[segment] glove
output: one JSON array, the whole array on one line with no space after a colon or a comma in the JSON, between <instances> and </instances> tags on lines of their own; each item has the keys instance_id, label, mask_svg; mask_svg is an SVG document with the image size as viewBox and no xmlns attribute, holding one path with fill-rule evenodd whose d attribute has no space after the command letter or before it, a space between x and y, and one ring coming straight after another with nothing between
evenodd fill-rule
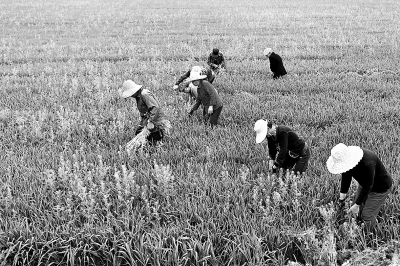
<instances>
[{"instance_id":1,"label":"glove","mask_svg":"<svg viewBox=\"0 0 400 266\"><path fill-rule=\"evenodd\" d=\"M209 106L208 110L208 114L212 114L213 112L213 106Z\"/></svg>"},{"instance_id":2,"label":"glove","mask_svg":"<svg viewBox=\"0 0 400 266\"><path fill-rule=\"evenodd\" d=\"M269 164L268 169L271 170L273 169L274 161L275 160L269 160Z\"/></svg>"},{"instance_id":3,"label":"glove","mask_svg":"<svg viewBox=\"0 0 400 266\"><path fill-rule=\"evenodd\" d=\"M153 123L149 121L146 126L148 130L150 130L154 129L154 124Z\"/></svg>"},{"instance_id":4,"label":"glove","mask_svg":"<svg viewBox=\"0 0 400 266\"><path fill-rule=\"evenodd\" d=\"M174 85L173 88L173 90L177 90L178 89L178 85Z\"/></svg>"}]
</instances>

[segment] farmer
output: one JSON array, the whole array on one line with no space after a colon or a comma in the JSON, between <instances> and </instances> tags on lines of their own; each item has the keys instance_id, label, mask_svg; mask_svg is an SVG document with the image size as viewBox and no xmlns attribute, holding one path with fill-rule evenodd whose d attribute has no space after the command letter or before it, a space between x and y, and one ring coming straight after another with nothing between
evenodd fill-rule
<instances>
[{"instance_id":1,"label":"farmer","mask_svg":"<svg viewBox=\"0 0 400 266\"><path fill-rule=\"evenodd\" d=\"M376 224L376 217L381 207L384 203L388 195L393 182L391 175L386 170L381 160L372 151L355 146L347 146L343 143L339 143L331 149L331 154L326 163L328 171L333 174L341 174L341 184L339 201L344 202L353 177L359 184L355 201L351 208L347 212L357 216L358 220L365 222L368 229Z\"/></svg>"},{"instance_id":2,"label":"farmer","mask_svg":"<svg viewBox=\"0 0 400 266\"><path fill-rule=\"evenodd\" d=\"M143 88L143 85L139 85L131 80L127 80L123 83L123 87L120 91L120 96L123 98L133 98L136 100L138 111L139 109L141 120L140 118L140 123L134 135L138 135L143 129L145 127L150 131L150 135L146 138L150 143L154 144L158 141L162 140L165 136L169 134L170 122L166 118L160 106L159 102L152 92L148 90Z\"/></svg>"},{"instance_id":3,"label":"farmer","mask_svg":"<svg viewBox=\"0 0 400 266\"><path fill-rule=\"evenodd\" d=\"M269 168L272 169L273 173L276 173L279 168L282 168L291 170L296 174L301 174L305 172L308 166L308 162L310 157L310 151L305 141L296 134L293 130L286 126L280 125L278 126L262 119L256 122L254 126L254 130L256 133L256 143L261 143L266 138L267 138L270 161L269 162Z\"/></svg>"},{"instance_id":4,"label":"farmer","mask_svg":"<svg viewBox=\"0 0 400 266\"><path fill-rule=\"evenodd\" d=\"M205 123L210 123L212 127L216 126L218 124L218 120L223 106L222 102L217 92L211 83L205 80L207 76L206 75L202 75L198 72L192 72L189 79L190 81L197 90L198 94L198 97L195 104L194 104L189 113L190 117L194 111L198 109L201 104L203 105L203 115Z\"/></svg>"},{"instance_id":5,"label":"farmer","mask_svg":"<svg viewBox=\"0 0 400 266\"><path fill-rule=\"evenodd\" d=\"M197 99L197 91L196 87L191 84L189 80L190 74L192 72L198 72L202 74L200 75L205 75L207 76L207 80L211 83L213 82L215 78L215 74L214 73L211 69L207 67L197 66L193 66L193 67L183 75L178 80L173 87L173 89L182 92L188 93L193 99Z\"/></svg>"},{"instance_id":6,"label":"farmer","mask_svg":"<svg viewBox=\"0 0 400 266\"><path fill-rule=\"evenodd\" d=\"M264 51L264 55L269 58L270 64L270 68L273 73L273 79L276 79L281 77L287 74L287 73L283 65L282 59L278 54L274 53L272 49L270 48L266 48Z\"/></svg>"},{"instance_id":7,"label":"farmer","mask_svg":"<svg viewBox=\"0 0 400 266\"><path fill-rule=\"evenodd\" d=\"M226 69L225 60L223 55L219 50L218 48L214 48L212 52L209 56L208 59L207 63L211 68L214 71L218 74L220 71Z\"/></svg>"}]
</instances>

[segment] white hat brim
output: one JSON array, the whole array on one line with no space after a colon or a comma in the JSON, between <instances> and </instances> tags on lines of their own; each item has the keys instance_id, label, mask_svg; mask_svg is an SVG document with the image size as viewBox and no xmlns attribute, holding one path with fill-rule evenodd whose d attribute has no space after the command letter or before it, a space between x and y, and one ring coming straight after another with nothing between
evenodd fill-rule
<instances>
[{"instance_id":1,"label":"white hat brim","mask_svg":"<svg viewBox=\"0 0 400 266\"><path fill-rule=\"evenodd\" d=\"M205 75L201 75L194 77L190 77L189 79L190 83L192 81L205 79L207 76Z\"/></svg>"},{"instance_id":2,"label":"white hat brim","mask_svg":"<svg viewBox=\"0 0 400 266\"><path fill-rule=\"evenodd\" d=\"M136 84L135 86L126 90L124 90L122 89L121 97L123 98L127 98L135 94L136 92L140 90L143 85L140 85Z\"/></svg>"},{"instance_id":3,"label":"white hat brim","mask_svg":"<svg viewBox=\"0 0 400 266\"><path fill-rule=\"evenodd\" d=\"M332 156L329 157L326 163L328 171L333 174L340 174L348 171L355 167L361 160L363 156L363 151L360 147L356 146L348 146L346 149L346 153L344 157L339 161L335 161Z\"/></svg>"},{"instance_id":4,"label":"white hat brim","mask_svg":"<svg viewBox=\"0 0 400 266\"><path fill-rule=\"evenodd\" d=\"M256 134L256 143L260 143L264 141L267 135L268 129L268 128L265 129L257 133Z\"/></svg>"}]
</instances>

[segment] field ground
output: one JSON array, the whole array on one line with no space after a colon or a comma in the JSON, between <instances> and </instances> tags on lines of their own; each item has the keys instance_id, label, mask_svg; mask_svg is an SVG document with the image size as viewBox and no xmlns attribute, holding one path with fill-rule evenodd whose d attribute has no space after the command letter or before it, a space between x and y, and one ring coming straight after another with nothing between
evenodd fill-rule
<instances>
[{"instance_id":1,"label":"field ground","mask_svg":"<svg viewBox=\"0 0 400 266\"><path fill-rule=\"evenodd\" d=\"M291 0L287 1L255 0L185 1L181 0L55 1L48 0L20 1L3 0L0 4L1 37L0 80L0 220L0 265L169 265L289 265L291 261L312 265L400 265L399 234L400 202L399 198L400 52L400 2L396 0L367 1ZM339 226L335 221L336 214L330 203L338 198L340 177L329 174L325 166L331 148L339 142L364 147L377 153L395 180L393 191L383 209L376 234L367 235L350 220ZM200 110L192 119L186 116L188 108L181 96L171 90L176 79L194 64L204 63L213 47L219 47L227 59L228 72L214 81L224 103L220 127L211 131L200 123ZM282 178L271 177L267 171L266 145L255 145L254 122L262 117L294 128L311 146L312 158L307 176ZM117 91L125 79L132 79L153 91L159 98L173 125L171 137L156 149L149 148L129 158L123 147L131 138L139 117L134 102L118 98ZM268 45L281 55L289 75L275 82L270 78L269 65L262 52Z\"/></svg>"}]
</instances>

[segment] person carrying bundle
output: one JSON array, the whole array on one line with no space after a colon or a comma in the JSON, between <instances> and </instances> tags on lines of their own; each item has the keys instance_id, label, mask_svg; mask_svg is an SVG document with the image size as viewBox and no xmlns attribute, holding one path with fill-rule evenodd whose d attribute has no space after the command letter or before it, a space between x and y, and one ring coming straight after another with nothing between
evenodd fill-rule
<instances>
[{"instance_id":1,"label":"person carrying bundle","mask_svg":"<svg viewBox=\"0 0 400 266\"><path fill-rule=\"evenodd\" d=\"M148 90L143 88L143 85L139 85L131 80L126 80L119 92L121 97L125 99L131 98L135 99L140 115L140 122L135 132L136 137L138 137L131 141L132 147L129 148L137 148L134 146L142 146L146 140L151 144L154 144L162 140L165 136L169 135L169 131L171 126L160 106L159 102L153 93ZM138 142L133 141L136 139L136 140L142 140Z\"/></svg>"},{"instance_id":2,"label":"person carrying bundle","mask_svg":"<svg viewBox=\"0 0 400 266\"><path fill-rule=\"evenodd\" d=\"M310 151L306 142L296 134L293 130L286 126L280 125L278 126L262 119L257 121L254 126L254 130L256 133L256 143L260 143L267 139L269 156L269 167L275 174L279 168L287 169L292 171L296 174L303 174L307 169L310 156Z\"/></svg>"}]
</instances>

